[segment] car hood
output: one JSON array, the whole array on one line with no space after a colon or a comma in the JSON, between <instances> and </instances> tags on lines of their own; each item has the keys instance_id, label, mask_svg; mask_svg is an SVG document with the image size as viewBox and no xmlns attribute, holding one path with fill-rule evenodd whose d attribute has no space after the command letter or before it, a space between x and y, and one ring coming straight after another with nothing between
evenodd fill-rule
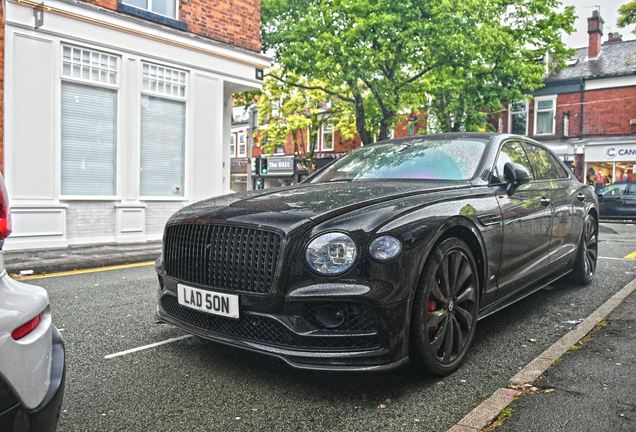
<instances>
[{"instance_id":1,"label":"car hood","mask_svg":"<svg viewBox=\"0 0 636 432\"><path fill-rule=\"evenodd\" d=\"M402 197L470 187L470 181L380 181L365 181L316 184L303 184L287 187L246 192L227 195L198 202L182 209L171 217L168 224L185 223L228 223L253 226L263 228L268 227L281 230L287 233L309 224L317 224L329 219L357 209Z\"/></svg>"}]
</instances>

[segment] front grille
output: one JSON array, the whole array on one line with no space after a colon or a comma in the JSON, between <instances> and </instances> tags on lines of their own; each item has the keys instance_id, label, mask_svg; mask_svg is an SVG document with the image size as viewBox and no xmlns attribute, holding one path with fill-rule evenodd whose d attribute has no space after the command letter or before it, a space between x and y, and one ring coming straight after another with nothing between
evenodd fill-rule
<instances>
[{"instance_id":1,"label":"front grille","mask_svg":"<svg viewBox=\"0 0 636 432\"><path fill-rule=\"evenodd\" d=\"M274 277L281 247L281 235L272 232L248 228L229 226L182 224L167 227L164 244L164 267L167 275L179 280L205 286L254 293L271 293L274 282Z\"/></svg>"},{"instance_id":2,"label":"front grille","mask_svg":"<svg viewBox=\"0 0 636 432\"><path fill-rule=\"evenodd\" d=\"M344 337L300 336L290 330L286 326L271 318L243 313L240 319L236 320L204 313L179 305L176 297L167 294L161 300L162 307L167 314L177 319L208 331L248 341L253 341L284 348L312 350L336 350L371 349L379 347L377 335Z\"/></svg>"}]
</instances>

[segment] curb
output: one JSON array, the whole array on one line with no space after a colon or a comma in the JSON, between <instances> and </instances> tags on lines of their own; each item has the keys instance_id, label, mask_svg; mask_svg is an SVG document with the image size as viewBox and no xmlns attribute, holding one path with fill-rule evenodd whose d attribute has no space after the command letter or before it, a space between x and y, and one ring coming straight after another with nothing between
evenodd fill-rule
<instances>
[{"instance_id":1,"label":"curb","mask_svg":"<svg viewBox=\"0 0 636 432\"><path fill-rule=\"evenodd\" d=\"M517 389L529 386L535 381L558 359L592 330L601 321L605 318L627 297L636 290L636 279L634 279L608 300L573 329L533 360L525 367L509 380L507 388L499 388L490 398L483 402L455 425L446 432L478 432L488 426L514 399L521 392Z\"/></svg>"},{"instance_id":2,"label":"curb","mask_svg":"<svg viewBox=\"0 0 636 432\"><path fill-rule=\"evenodd\" d=\"M29 261L10 263L5 263L6 270L9 274L14 273L19 273L23 270L32 270L34 274L51 273L62 272L76 270L137 263L150 261L154 261L162 254L159 249L154 251L148 251L130 252L107 255L103 255L92 257L80 256L70 258L34 261Z\"/></svg>"}]
</instances>

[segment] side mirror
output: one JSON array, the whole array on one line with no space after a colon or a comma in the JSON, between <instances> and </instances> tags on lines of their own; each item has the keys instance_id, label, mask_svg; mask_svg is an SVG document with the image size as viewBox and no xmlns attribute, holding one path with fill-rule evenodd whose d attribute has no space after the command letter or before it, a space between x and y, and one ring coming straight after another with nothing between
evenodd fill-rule
<instances>
[{"instance_id":1,"label":"side mirror","mask_svg":"<svg viewBox=\"0 0 636 432\"><path fill-rule=\"evenodd\" d=\"M509 195L513 195L518 187L531 181L532 179L532 174L528 171L526 167L520 164L511 162L507 162L504 166L504 176L507 184L506 189Z\"/></svg>"},{"instance_id":2,"label":"side mirror","mask_svg":"<svg viewBox=\"0 0 636 432\"><path fill-rule=\"evenodd\" d=\"M604 196L603 192L599 192L598 195L597 193L599 201L603 201Z\"/></svg>"}]
</instances>

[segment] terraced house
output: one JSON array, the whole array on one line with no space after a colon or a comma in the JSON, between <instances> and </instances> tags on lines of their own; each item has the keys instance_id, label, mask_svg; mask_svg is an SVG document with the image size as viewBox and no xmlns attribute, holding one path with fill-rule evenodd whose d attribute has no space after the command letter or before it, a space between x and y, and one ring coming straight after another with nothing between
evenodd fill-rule
<instances>
[{"instance_id":1,"label":"terraced house","mask_svg":"<svg viewBox=\"0 0 636 432\"><path fill-rule=\"evenodd\" d=\"M0 73L4 91L2 99L3 123L2 159L13 219L13 235L5 242L5 249L48 248L90 243L133 242L161 239L164 222L176 210L189 203L230 191L230 154L226 142L231 130L232 93L260 88L269 60L260 53L260 0L98 0L92 1L46 0L42 3L26 0L7 0L5 4Z\"/></svg>"}]
</instances>

